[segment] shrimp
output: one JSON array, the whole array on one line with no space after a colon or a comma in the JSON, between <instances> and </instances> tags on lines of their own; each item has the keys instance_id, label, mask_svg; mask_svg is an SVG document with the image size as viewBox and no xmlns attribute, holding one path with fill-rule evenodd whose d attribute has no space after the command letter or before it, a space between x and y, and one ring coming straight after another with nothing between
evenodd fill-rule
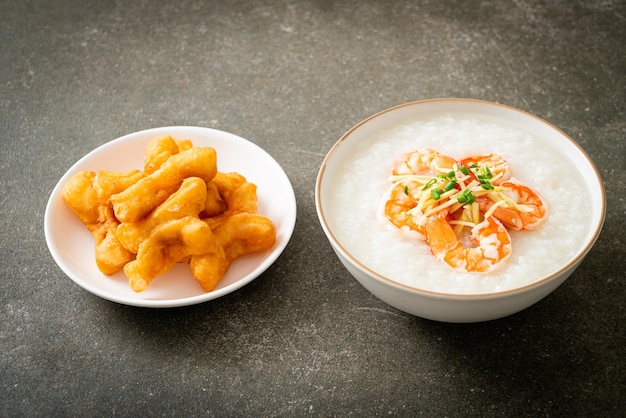
<instances>
[{"instance_id":1,"label":"shrimp","mask_svg":"<svg viewBox=\"0 0 626 418\"><path fill-rule=\"evenodd\" d=\"M495 217L487 217L481 222L472 227L470 239L475 246L464 246L454 231L448 220L448 211L442 211L427 219L425 226L427 241L434 256L456 270L471 272L482 273L491 271L510 256L512 250L511 239L505 227Z\"/></svg>"},{"instance_id":2,"label":"shrimp","mask_svg":"<svg viewBox=\"0 0 626 418\"><path fill-rule=\"evenodd\" d=\"M458 169L458 162L454 159L429 148L416 150L405 155L403 159L393 169L391 178L393 184L390 190L386 195L386 200L383 210L385 217L400 229L408 229L418 232L419 238L424 239L425 209L423 199L424 194L430 195L430 187L437 176L448 175ZM445 182L449 182L448 178L444 176Z\"/></svg>"},{"instance_id":3,"label":"shrimp","mask_svg":"<svg viewBox=\"0 0 626 418\"><path fill-rule=\"evenodd\" d=\"M511 177L509 165L507 161L500 155L496 153L492 153L485 155L478 155L465 158L459 162L468 168L472 168L472 170L476 176L486 176L491 184L498 185L507 180Z\"/></svg>"},{"instance_id":4,"label":"shrimp","mask_svg":"<svg viewBox=\"0 0 626 418\"><path fill-rule=\"evenodd\" d=\"M456 161L431 149L416 150L405 155L403 160L396 165L392 172L393 185L387 195L383 210L385 217L400 229L408 229L418 232L420 238L425 240L424 231L424 217L422 209L417 207L418 203L416 196L420 194L419 190L435 175L449 172L454 169Z\"/></svg>"},{"instance_id":5,"label":"shrimp","mask_svg":"<svg viewBox=\"0 0 626 418\"><path fill-rule=\"evenodd\" d=\"M499 205L492 209L493 216L499 220L507 227L514 231L534 230L538 228L547 215L547 208L540 197L538 193L533 190L529 187L514 179L511 179L500 184L501 192L489 193L476 199L482 212L487 213L491 210L494 205Z\"/></svg>"},{"instance_id":6,"label":"shrimp","mask_svg":"<svg viewBox=\"0 0 626 418\"><path fill-rule=\"evenodd\" d=\"M418 204L413 195L412 190L415 185L414 181L407 183L398 183L393 186L389 194L388 199L385 203L384 208L384 214L388 220L392 222L397 227L401 229L407 227L411 230L418 232L420 234L420 238L425 239L423 225L415 221L411 210Z\"/></svg>"},{"instance_id":7,"label":"shrimp","mask_svg":"<svg viewBox=\"0 0 626 418\"><path fill-rule=\"evenodd\" d=\"M457 162L453 158L443 155L436 151L429 148L421 150L416 150L405 155L405 159L400 162L395 168L393 172L394 175L409 174L421 174L432 173L436 174L449 172Z\"/></svg>"}]
</instances>

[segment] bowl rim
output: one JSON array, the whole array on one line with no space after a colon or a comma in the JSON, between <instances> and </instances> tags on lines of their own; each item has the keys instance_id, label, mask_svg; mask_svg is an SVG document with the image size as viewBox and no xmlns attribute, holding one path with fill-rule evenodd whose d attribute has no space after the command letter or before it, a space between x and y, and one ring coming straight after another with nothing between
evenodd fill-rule
<instances>
[{"instance_id":1,"label":"bowl rim","mask_svg":"<svg viewBox=\"0 0 626 418\"><path fill-rule=\"evenodd\" d=\"M606 217L606 194L603 182L599 171L587 152L567 134L555 125L529 112L504 104L478 99L449 97L417 100L396 105L382 110L367 117L353 126L336 141L327 153L322 162L317 176L315 188L315 201L318 218L322 227L334 248L354 266L379 282L394 287L439 298L474 299L496 298L529 291L545 284L577 265L589 251L598 239ZM523 285L499 291L475 293L449 293L425 289L405 284L381 274L368 267L351 254L340 242L332 231L326 219L321 200L321 187L328 162L339 146L355 131L364 125L379 117L402 108L438 102L460 102L499 107L508 111L516 112L533 119L558 132L565 139L570 142L589 164L598 182L602 199L600 203L600 216L591 227L592 233L584 245L567 263L548 275Z\"/></svg>"}]
</instances>

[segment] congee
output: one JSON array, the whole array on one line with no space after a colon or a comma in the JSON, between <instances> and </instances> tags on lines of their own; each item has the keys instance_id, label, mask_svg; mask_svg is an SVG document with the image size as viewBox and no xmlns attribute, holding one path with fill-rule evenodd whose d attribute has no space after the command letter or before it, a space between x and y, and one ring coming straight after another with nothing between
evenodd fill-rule
<instances>
[{"instance_id":1,"label":"congee","mask_svg":"<svg viewBox=\"0 0 626 418\"><path fill-rule=\"evenodd\" d=\"M551 274L575 255L590 226L590 199L582 178L570 160L557 157L550 145L525 132L522 127L504 125L494 121L456 115L440 115L424 120L410 122L379 131L356 145L350 159L339 170L331 191L329 224L342 246L364 265L391 280L420 289L453 294L476 294L502 291L528 284L530 280ZM508 203L486 198L498 194L504 199L522 184L530 194L517 210L524 216L522 221L511 221L501 209ZM472 218L471 207L481 212L480 225L472 229L467 217ZM475 156L489 156L496 162L482 165ZM459 240L453 254L446 243L455 239Z\"/></svg>"}]
</instances>

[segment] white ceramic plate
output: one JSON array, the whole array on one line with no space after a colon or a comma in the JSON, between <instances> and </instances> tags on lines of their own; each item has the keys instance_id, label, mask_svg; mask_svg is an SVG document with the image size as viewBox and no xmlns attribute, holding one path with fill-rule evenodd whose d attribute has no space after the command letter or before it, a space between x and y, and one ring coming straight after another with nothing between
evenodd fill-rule
<instances>
[{"instance_id":1,"label":"white ceramic plate","mask_svg":"<svg viewBox=\"0 0 626 418\"><path fill-rule=\"evenodd\" d=\"M231 133L200 127L162 127L129 134L105 144L86 155L69 169L54 188L47 205L44 224L47 245L56 263L73 281L88 291L105 299L127 305L150 307L170 307L190 305L215 299L230 293L249 283L269 268L284 250L293 232L296 218L296 203L294 191L288 177L278 163L265 151L256 145ZM224 172L235 171L240 173L257 186L259 213L269 217L277 227L277 241L273 248L266 252L248 255L235 260L226 274L212 292L205 292L191 275L187 264L178 264L170 272L154 279L146 291L139 293L133 292L123 271L111 276L103 275L96 266L94 255L94 246L91 234L73 213L62 199L62 188L69 178L79 171L88 170L128 171L134 169L142 169L145 148L151 138L168 134L177 139L192 139L194 146L210 146L217 150L218 170Z\"/></svg>"}]
</instances>

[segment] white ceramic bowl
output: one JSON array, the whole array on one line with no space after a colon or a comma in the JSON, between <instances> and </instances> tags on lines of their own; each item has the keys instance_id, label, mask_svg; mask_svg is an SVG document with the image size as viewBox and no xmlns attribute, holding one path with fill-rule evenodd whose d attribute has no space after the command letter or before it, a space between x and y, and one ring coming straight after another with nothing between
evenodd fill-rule
<instances>
[{"instance_id":1,"label":"white ceramic bowl","mask_svg":"<svg viewBox=\"0 0 626 418\"><path fill-rule=\"evenodd\" d=\"M171 307L191 305L215 299L230 293L249 283L268 269L284 250L293 232L296 218L296 203L294 191L288 177L278 163L265 151L255 144L234 134L213 129L200 127L173 126L150 129L129 134L100 146L76 162L62 177L52 192L46 209L44 225L47 244L54 259L61 269L76 283L89 292L108 300L127 305L147 307ZM177 264L172 270L154 279L147 290L139 293L132 292L123 271L107 277L97 269L94 257L94 244L90 233L63 201L62 188L69 178L79 171L90 170L126 171L143 168L143 159L146 146L153 137L169 135L177 139L192 139L194 146L210 146L216 150L218 170L224 172L237 171L257 186L259 213L269 217L276 224L277 241L274 247L264 252L246 255L235 260L213 291L205 292L193 278L187 264Z\"/></svg>"},{"instance_id":2,"label":"white ceramic bowl","mask_svg":"<svg viewBox=\"0 0 626 418\"><path fill-rule=\"evenodd\" d=\"M603 225L605 213L605 195L602 181L595 166L583 149L558 128L531 114L501 104L469 99L434 99L403 104L380 112L357 124L341 137L328 153L320 168L316 184L316 207L319 219L325 233L342 264L366 289L391 306L419 317L445 322L480 322L504 317L520 311L534 304L552 292L567 279L578 266L595 242ZM354 155L360 144L377 134L413 120L426 120L441 115L469 117L488 121L507 128L521 130L542 141L548 141L553 151L551 158L568 158L583 177L591 199L590 207L591 217L589 228L584 231L571 258L554 268L551 273L528 277L527 283L508 289L473 293L437 291L412 285L369 268L367 261L357 258L340 239L332 219L333 188L338 180L342 167L353 162Z\"/></svg>"}]
</instances>

